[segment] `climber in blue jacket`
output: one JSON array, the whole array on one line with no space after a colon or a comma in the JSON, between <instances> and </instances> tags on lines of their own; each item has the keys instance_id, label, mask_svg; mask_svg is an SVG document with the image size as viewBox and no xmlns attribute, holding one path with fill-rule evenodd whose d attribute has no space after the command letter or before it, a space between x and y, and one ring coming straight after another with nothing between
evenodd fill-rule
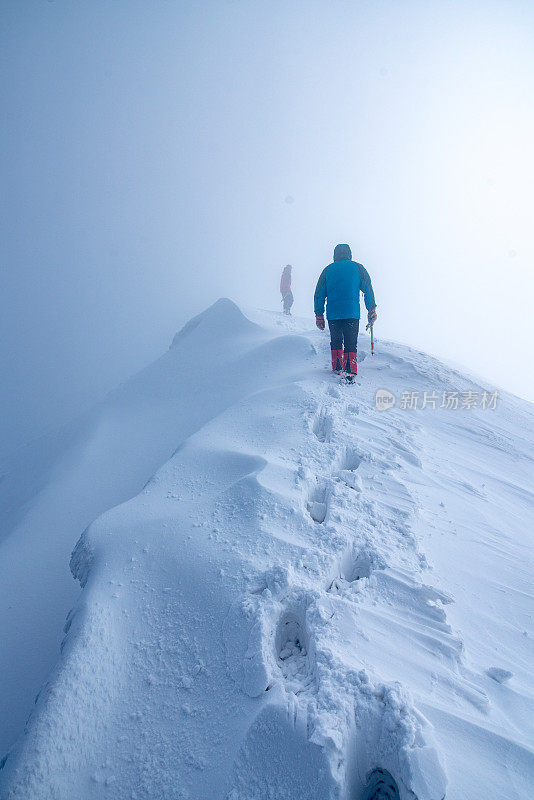
<instances>
[{"instance_id":1,"label":"climber in blue jacket","mask_svg":"<svg viewBox=\"0 0 534 800\"><path fill-rule=\"evenodd\" d=\"M362 264L352 261L352 253L348 244L337 244L334 250L334 260L322 272L318 280L314 297L314 307L317 328L325 330L324 308L327 301L326 315L330 331L332 363L332 369L337 372L344 370L349 374L357 374L357 341L360 317L360 290L364 295L365 306L368 312L368 320L372 325L377 319L375 299L370 276Z\"/></svg>"}]
</instances>

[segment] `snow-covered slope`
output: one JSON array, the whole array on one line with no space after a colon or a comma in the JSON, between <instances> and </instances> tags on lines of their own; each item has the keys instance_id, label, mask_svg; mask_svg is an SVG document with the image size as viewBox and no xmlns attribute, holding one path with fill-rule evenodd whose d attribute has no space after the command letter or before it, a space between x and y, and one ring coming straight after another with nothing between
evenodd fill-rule
<instances>
[{"instance_id":1,"label":"snow-covered slope","mask_svg":"<svg viewBox=\"0 0 534 800\"><path fill-rule=\"evenodd\" d=\"M238 400L247 389L248 378L244 370L235 370L235 381L225 381L227 361L240 360L270 336L244 318L233 304L223 302L214 307L196 336L196 349L176 345L147 369L126 382L81 421L26 448L15 463L5 465L0 483L0 704L0 754L4 753L22 730L38 692L57 659L65 617L80 592L69 570L70 553L83 530L101 513L135 495L184 440L226 406ZM206 393L206 373L198 368L198 353L210 354L209 371L218 391Z\"/></svg>"},{"instance_id":2,"label":"snow-covered slope","mask_svg":"<svg viewBox=\"0 0 534 800\"><path fill-rule=\"evenodd\" d=\"M137 496L110 509L89 526L75 548L70 566L84 588L68 617L61 656L40 696L24 736L9 754L0 776L1 798L142 799L181 798L240 800L369 800L378 784L383 797L425 800L497 800L529 797L534 778L530 534L534 526L532 406L504 395L495 409L440 409L443 392L483 392L474 381L411 349L380 341L373 359L365 335L360 340L360 376L356 385L344 386L325 368L329 358L327 337L299 322L260 312L247 319L230 301L220 301L181 331L168 354L109 399L112 421L98 438L104 474L91 473L101 510L112 505L103 488L109 480L120 503L150 465L166 462ZM60 499L72 474L84 479L78 463L72 473L66 466L49 488ZM399 399L407 390L427 395L426 409L403 409ZM398 398L395 408L376 410L375 390L387 389ZM127 463L143 464L120 485L122 452Z\"/></svg>"}]
</instances>

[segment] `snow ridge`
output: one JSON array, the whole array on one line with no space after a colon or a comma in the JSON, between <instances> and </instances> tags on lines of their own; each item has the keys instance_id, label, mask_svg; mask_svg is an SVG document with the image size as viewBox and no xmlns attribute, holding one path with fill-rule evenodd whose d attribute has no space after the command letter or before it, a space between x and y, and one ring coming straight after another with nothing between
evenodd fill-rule
<instances>
[{"instance_id":1,"label":"snow ridge","mask_svg":"<svg viewBox=\"0 0 534 800\"><path fill-rule=\"evenodd\" d=\"M192 408L199 423L137 496L107 511L86 529L72 555L71 568L84 589L67 622L61 660L41 693L24 737L10 754L0 775L1 798L192 800L443 800L523 798L534 773L534 756L528 741L534 703L528 691L528 546L522 531L534 508L525 476L532 457L532 408L511 399L491 417L481 413L377 411L373 400L376 388L429 390L475 388L473 382L420 353L381 341L371 359L365 335L360 342L361 375L354 386L341 386L327 369L327 345L322 335L296 320L256 311L249 322L230 301L221 301L182 330L166 359L135 378L122 390L143 398L181 393L181 409ZM189 386L188 372L216 332L218 351L216 373L206 387ZM499 615L486 614L498 604Z\"/></svg>"},{"instance_id":2,"label":"snow ridge","mask_svg":"<svg viewBox=\"0 0 534 800\"><path fill-rule=\"evenodd\" d=\"M452 601L448 595L421 583L420 575L426 564L409 524L416 505L400 479L403 463L386 461L386 450L376 446L384 431L373 437L373 449L362 449L358 430L363 422L374 426L369 410L330 384L324 399L311 384L304 386L315 409L307 415L308 454L300 458L296 481L313 530L308 556L330 543L330 551L322 569L312 570L300 553L297 563L285 568L278 566L262 575L248 597L242 600L240 612L249 619L250 636L245 657L242 687L253 696L275 691L279 703L280 688L295 726L300 721L308 739L324 749L341 795L350 786L351 796L361 797L378 766L396 776L401 797L440 800L445 796L446 778L428 721L415 710L409 694L399 683L386 684L369 669L357 669L342 655L343 625L357 626L364 605L385 603L389 617L409 615L438 653L446 652L459 664L461 645L447 624L442 606ZM257 775L265 742L257 753L249 745L236 773L236 786L230 795L231 800L244 800L251 795L250 775ZM413 438L401 446L405 461L418 463ZM377 499L368 499L366 490L378 470L381 486ZM357 758L347 759L353 740L357 740ZM394 436L405 431L395 425Z\"/></svg>"}]
</instances>

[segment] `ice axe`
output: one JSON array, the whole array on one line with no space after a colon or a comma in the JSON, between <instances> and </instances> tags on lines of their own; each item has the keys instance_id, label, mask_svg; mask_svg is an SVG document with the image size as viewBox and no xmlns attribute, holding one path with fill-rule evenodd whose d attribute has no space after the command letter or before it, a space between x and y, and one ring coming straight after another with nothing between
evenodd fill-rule
<instances>
[{"instance_id":1,"label":"ice axe","mask_svg":"<svg viewBox=\"0 0 534 800\"><path fill-rule=\"evenodd\" d=\"M373 327L373 323L369 322L366 326L366 330L370 329L371 347L371 355L374 355L374 338Z\"/></svg>"}]
</instances>

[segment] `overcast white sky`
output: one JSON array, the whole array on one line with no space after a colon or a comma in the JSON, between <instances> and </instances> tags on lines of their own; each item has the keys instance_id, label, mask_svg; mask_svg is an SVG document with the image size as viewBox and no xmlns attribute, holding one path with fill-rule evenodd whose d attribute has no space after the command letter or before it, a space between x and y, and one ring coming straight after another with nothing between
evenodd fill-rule
<instances>
[{"instance_id":1,"label":"overcast white sky","mask_svg":"<svg viewBox=\"0 0 534 800\"><path fill-rule=\"evenodd\" d=\"M221 295L264 308L280 309L278 285L282 265L292 262L297 313L311 315L314 284L338 241L348 242L372 275L378 304L377 335L403 341L463 365L514 392L534 400L532 195L534 188L534 4L529 0L354 0L234 1L132 0L3 0L1 11L1 143L0 454L75 412L165 350L176 328Z\"/></svg>"}]
</instances>

